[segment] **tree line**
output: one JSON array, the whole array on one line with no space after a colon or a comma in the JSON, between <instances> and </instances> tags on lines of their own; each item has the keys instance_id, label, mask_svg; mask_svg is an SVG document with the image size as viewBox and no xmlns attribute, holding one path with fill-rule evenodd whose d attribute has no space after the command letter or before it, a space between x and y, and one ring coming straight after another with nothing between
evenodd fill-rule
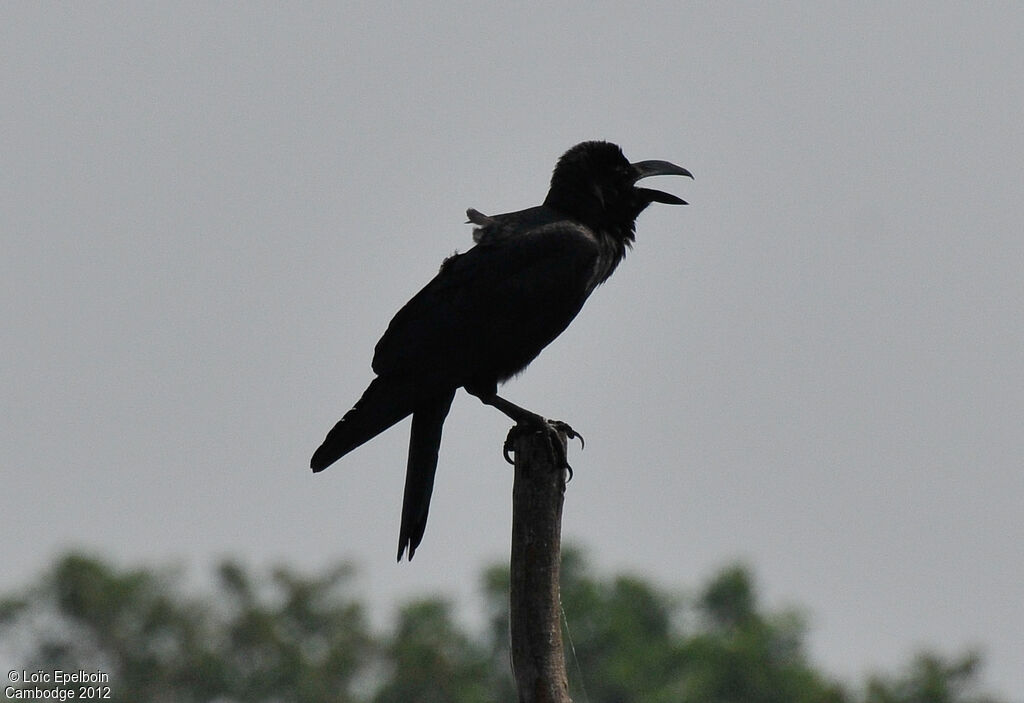
<instances>
[{"instance_id":1,"label":"tree line","mask_svg":"<svg viewBox=\"0 0 1024 703\"><path fill-rule=\"evenodd\" d=\"M480 584L487 625L476 632L459 623L452 601L437 597L413 599L400 607L385 632L370 627L366 604L354 593L354 567L346 562L312 575L285 566L254 571L231 559L217 566L213 587L197 595L185 587L181 572L168 568L120 568L101 558L75 551L58 558L44 574L23 589L0 596L0 652L18 658L9 668L31 671L102 671L109 674L109 700L136 703L473 703L515 701L508 654L508 568L495 565L482 570ZM978 655L968 652L946 657L929 651L855 685L843 684L811 663L805 651L806 626L795 611L767 612L759 602L752 572L738 564L718 572L688 598L631 574L598 575L577 548L563 554L562 593L570 684L573 700L594 703L999 703L980 690ZM59 688L45 683L20 684L22 688Z\"/></svg>"}]
</instances>

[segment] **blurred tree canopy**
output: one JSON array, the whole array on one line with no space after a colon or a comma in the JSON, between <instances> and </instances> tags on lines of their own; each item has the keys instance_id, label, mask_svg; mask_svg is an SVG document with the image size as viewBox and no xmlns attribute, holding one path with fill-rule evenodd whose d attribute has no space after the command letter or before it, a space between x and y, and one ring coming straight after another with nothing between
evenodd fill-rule
<instances>
[{"instance_id":1,"label":"blurred tree canopy","mask_svg":"<svg viewBox=\"0 0 1024 703\"><path fill-rule=\"evenodd\" d=\"M18 658L10 668L51 671L102 670L110 675L111 700L138 703L418 703L469 703L516 700L508 658L508 567L494 566L484 570L481 589L488 622L481 632L470 631L458 621L449 600L427 597L403 605L389 631L377 632L368 624L364 604L353 595L353 567L344 563L312 577L284 567L254 574L232 560L218 566L214 590L197 596L184 587L181 571L148 568L120 569L99 558L71 552L25 590L0 596L0 651ZM876 675L857 688L843 686L813 666L804 652L805 624L796 612L765 613L759 604L751 572L739 565L722 570L689 599L662 589L635 575L596 576L578 549L563 553L562 588L569 675L574 700L590 703L960 703L995 703L979 691L979 657L971 653L949 658L925 652L894 674Z\"/></svg>"}]
</instances>

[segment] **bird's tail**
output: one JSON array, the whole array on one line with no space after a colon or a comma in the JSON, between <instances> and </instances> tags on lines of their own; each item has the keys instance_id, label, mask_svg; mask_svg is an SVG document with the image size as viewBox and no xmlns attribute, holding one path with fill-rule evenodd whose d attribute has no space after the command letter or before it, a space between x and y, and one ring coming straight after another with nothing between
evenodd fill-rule
<instances>
[{"instance_id":1,"label":"bird's tail","mask_svg":"<svg viewBox=\"0 0 1024 703\"><path fill-rule=\"evenodd\" d=\"M394 379L379 377L372 381L359 400L330 431L321 445L313 454L310 465L314 472L322 471L346 454L403 419L413 411L408 385Z\"/></svg>"},{"instance_id":2,"label":"bird's tail","mask_svg":"<svg viewBox=\"0 0 1024 703\"><path fill-rule=\"evenodd\" d=\"M410 562L424 534L437 464L443 424L448 413L454 396L454 389L439 394L418 404L413 414L398 550L398 561L401 561L403 552L407 549Z\"/></svg>"}]
</instances>

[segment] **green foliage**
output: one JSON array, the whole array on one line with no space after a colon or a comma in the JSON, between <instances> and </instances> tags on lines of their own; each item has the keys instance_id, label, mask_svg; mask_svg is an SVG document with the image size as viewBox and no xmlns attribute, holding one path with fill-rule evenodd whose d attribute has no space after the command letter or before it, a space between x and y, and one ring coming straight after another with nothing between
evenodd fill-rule
<instances>
[{"instance_id":1,"label":"green foliage","mask_svg":"<svg viewBox=\"0 0 1024 703\"><path fill-rule=\"evenodd\" d=\"M188 596L175 570L123 569L91 556L69 553L26 591L0 596L0 650L17 654L24 669L108 671L113 700L134 702L287 703L475 703L516 700L508 657L508 569L497 565L485 570L481 581L488 624L481 633L469 633L455 619L451 603L435 597L404 604L386 633L373 633L366 622L363 604L351 594L352 566L344 564L311 577L283 567L258 575L229 560L218 566L213 592ZM591 703L938 703L996 703L978 692L979 659L975 654L949 659L923 653L898 675L870 679L859 694L843 688L810 664L804 652L805 626L796 612L764 613L750 571L738 565L722 570L691 599L664 590L635 575L597 576L578 550L566 549L562 564L562 595L570 681L574 699Z\"/></svg>"},{"instance_id":2,"label":"green foliage","mask_svg":"<svg viewBox=\"0 0 1024 703\"><path fill-rule=\"evenodd\" d=\"M346 703L357 699L351 693L354 677L364 669L372 644L360 605L343 593L352 568L343 565L318 577L301 577L286 569L275 570L269 579L255 584L239 565L227 562L220 566L217 595L198 600L184 595L175 573L138 570L121 571L101 560L73 553L59 560L49 574L22 596L5 600L17 604L0 625L0 637L18 639L19 629L33 631L24 660L28 669L101 670L109 674L113 701L236 702L282 701Z\"/></svg>"},{"instance_id":3,"label":"green foliage","mask_svg":"<svg viewBox=\"0 0 1024 703\"><path fill-rule=\"evenodd\" d=\"M934 653L926 652L918 655L903 675L887 679L879 677L872 678L867 687L866 703L994 703L994 699L978 692L977 677L981 658L975 653L968 653L956 659L946 659Z\"/></svg>"},{"instance_id":4,"label":"green foliage","mask_svg":"<svg viewBox=\"0 0 1024 703\"><path fill-rule=\"evenodd\" d=\"M432 599L414 602L402 608L395 631L387 640L384 650L384 657L390 668L386 682L374 698L374 703L404 703L408 701L421 701L425 703L476 703L490 700L489 680L491 671L485 649L457 628L452 618L450 606L442 600Z\"/></svg>"}]
</instances>

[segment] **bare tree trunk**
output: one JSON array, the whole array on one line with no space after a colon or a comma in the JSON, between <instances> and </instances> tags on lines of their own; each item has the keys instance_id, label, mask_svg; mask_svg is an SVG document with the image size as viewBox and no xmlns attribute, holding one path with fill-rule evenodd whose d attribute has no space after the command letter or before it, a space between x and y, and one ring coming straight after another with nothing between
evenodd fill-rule
<instances>
[{"instance_id":1,"label":"bare tree trunk","mask_svg":"<svg viewBox=\"0 0 1024 703\"><path fill-rule=\"evenodd\" d=\"M510 617L512 666L520 703L570 703L560 622L560 537L565 471L554 466L547 438L539 433L520 436L515 443L515 472L513 492L513 520L511 558ZM565 446L567 437L560 435L559 440Z\"/></svg>"}]
</instances>

